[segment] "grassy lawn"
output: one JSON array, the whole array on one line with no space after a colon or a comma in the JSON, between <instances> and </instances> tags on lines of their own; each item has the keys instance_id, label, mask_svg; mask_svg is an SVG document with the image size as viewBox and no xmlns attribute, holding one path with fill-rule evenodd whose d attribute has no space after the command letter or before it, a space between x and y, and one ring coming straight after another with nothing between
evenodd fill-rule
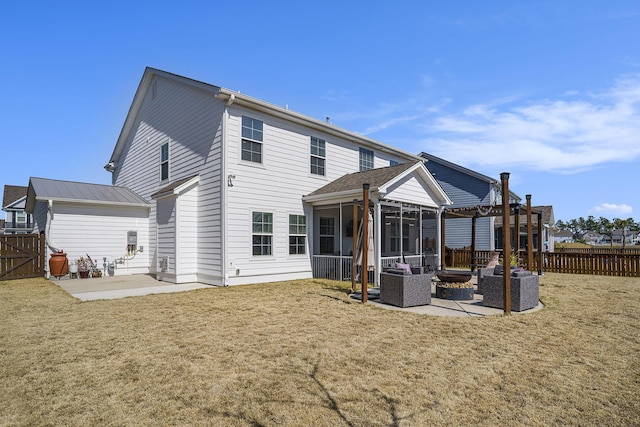
<instances>
[{"instance_id":1,"label":"grassy lawn","mask_svg":"<svg viewBox=\"0 0 640 427\"><path fill-rule=\"evenodd\" d=\"M475 318L445 318L411 314L365 306L347 298L347 283L316 280L199 290L190 292L81 303L45 279L0 282L0 425L310 425L333 426L444 425L640 425L640 279L547 274L541 278L540 295L547 308L532 314Z\"/></svg>"}]
</instances>

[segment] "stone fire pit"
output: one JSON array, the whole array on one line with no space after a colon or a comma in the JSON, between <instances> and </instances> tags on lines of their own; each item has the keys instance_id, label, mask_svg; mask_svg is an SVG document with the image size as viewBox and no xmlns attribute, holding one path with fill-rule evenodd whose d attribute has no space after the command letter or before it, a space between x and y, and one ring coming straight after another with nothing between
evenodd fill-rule
<instances>
[{"instance_id":1,"label":"stone fire pit","mask_svg":"<svg viewBox=\"0 0 640 427\"><path fill-rule=\"evenodd\" d=\"M459 271L442 271L436 274L440 282L436 284L436 298L455 300L474 300L474 290L473 285L470 281L472 274L471 272Z\"/></svg>"}]
</instances>

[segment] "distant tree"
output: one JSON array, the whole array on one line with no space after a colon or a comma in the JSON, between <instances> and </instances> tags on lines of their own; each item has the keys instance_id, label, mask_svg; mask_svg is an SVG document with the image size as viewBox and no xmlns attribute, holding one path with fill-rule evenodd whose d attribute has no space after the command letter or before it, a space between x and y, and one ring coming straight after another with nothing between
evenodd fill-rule
<instances>
[{"instance_id":1,"label":"distant tree","mask_svg":"<svg viewBox=\"0 0 640 427\"><path fill-rule=\"evenodd\" d=\"M598 225L599 229L598 232L603 235L608 236L610 240L610 245L613 246L613 231L615 228L615 224L607 219L608 218L600 217L598 221Z\"/></svg>"}]
</instances>

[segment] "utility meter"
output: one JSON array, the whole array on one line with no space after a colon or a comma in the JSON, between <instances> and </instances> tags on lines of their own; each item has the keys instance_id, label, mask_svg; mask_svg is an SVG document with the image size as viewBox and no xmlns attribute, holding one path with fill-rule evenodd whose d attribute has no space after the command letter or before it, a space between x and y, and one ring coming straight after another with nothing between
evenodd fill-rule
<instances>
[{"instance_id":1,"label":"utility meter","mask_svg":"<svg viewBox=\"0 0 640 427\"><path fill-rule=\"evenodd\" d=\"M128 231L127 234L127 253L128 255L135 254L137 250L137 231Z\"/></svg>"}]
</instances>

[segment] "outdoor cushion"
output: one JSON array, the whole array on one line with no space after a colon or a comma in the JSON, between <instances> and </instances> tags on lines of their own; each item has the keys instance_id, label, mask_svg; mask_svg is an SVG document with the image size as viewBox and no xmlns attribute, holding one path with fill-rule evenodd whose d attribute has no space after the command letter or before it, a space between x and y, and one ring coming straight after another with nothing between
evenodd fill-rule
<instances>
[{"instance_id":1,"label":"outdoor cushion","mask_svg":"<svg viewBox=\"0 0 640 427\"><path fill-rule=\"evenodd\" d=\"M408 275L412 275L411 267L410 264L402 263L396 263L396 268L399 269L404 269L405 271L404 275L405 274Z\"/></svg>"}]
</instances>

